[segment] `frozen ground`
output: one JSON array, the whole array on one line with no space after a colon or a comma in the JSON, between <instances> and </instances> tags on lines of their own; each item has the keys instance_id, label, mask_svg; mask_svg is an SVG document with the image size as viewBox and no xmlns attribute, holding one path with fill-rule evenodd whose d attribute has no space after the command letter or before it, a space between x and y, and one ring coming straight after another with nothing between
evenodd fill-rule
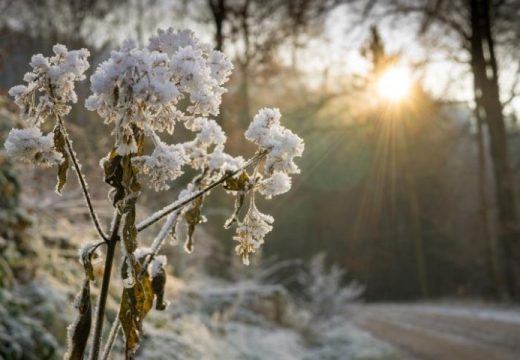
<instances>
[{"instance_id":1,"label":"frozen ground","mask_svg":"<svg viewBox=\"0 0 520 360\"><path fill-rule=\"evenodd\" d=\"M145 338L137 359L216 359L254 359L307 360L364 359L507 360L520 359L520 312L518 308L497 306L486 304L454 304L450 303L349 305L344 313L323 322L309 320L309 313L295 305L283 288L275 286L262 286L245 283L232 284L209 278L188 285L180 280L172 280L169 289L170 307L164 312L152 311L145 322ZM49 359L60 359L63 351L64 327L72 313L68 308L70 296L69 290L50 280L38 280L9 294L2 293L0 304L0 341L19 342L18 352L33 346L48 349L57 345L57 352L48 351ZM14 359L37 359L36 353L32 356L10 357ZM119 340L115 349L120 349L123 343ZM115 355L113 359L120 359L121 355Z\"/></svg>"}]
</instances>

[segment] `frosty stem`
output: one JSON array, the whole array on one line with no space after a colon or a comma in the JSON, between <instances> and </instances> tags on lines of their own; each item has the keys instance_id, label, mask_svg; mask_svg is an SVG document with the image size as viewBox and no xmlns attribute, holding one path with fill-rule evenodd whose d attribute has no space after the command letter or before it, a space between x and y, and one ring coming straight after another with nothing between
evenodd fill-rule
<instances>
[{"instance_id":1,"label":"frosty stem","mask_svg":"<svg viewBox=\"0 0 520 360\"><path fill-rule=\"evenodd\" d=\"M106 302L109 288L112 266L115 252L115 248L119 238L118 233L121 220L121 215L116 209L110 237L107 242L107 250L104 267L102 284L98 300L94 333L92 347L90 355L90 360L98 360L102 335L103 324Z\"/></svg>"},{"instance_id":2,"label":"frosty stem","mask_svg":"<svg viewBox=\"0 0 520 360\"><path fill-rule=\"evenodd\" d=\"M58 115L56 115L58 122L64 137L68 152L72 160L74 168L76 173L86 201L90 216L97 231L99 235L105 242L109 240L107 236L102 229L98 219L95 211L93 207L91 197L88 190L88 186L85 179L83 174L81 171L81 167L74 151L62 118Z\"/></svg>"},{"instance_id":3,"label":"frosty stem","mask_svg":"<svg viewBox=\"0 0 520 360\"><path fill-rule=\"evenodd\" d=\"M110 331L109 336L105 345L103 352L101 356L101 360L108 360L109 356L111 352L116 339L121 328L121 325L119 319L119 310L118 312L113 323Z\"/></svg>"}]
</instances>

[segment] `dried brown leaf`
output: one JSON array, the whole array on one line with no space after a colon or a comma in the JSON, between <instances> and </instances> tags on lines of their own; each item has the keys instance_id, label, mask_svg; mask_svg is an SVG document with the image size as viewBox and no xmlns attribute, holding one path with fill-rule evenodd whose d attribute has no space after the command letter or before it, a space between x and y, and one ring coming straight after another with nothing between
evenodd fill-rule
<instances>
[{"instance_id":1,"label":"dried brown leaf","mask_svg":"<svg viewBox=\"0 0 520 360\"><path fill-rule=\"evenodd\" d=\"M75 301L75 307L77 308L78 312L76 319L68 328L68 351L64 356L64 360L79 360L83 359L89 337L92 320L92 314L90 296L90 286L89 279L85 279L81 290L78 294Z\"/></svg>"},{"instance_id":2,"label":"dried brown leaf","mask_svg":"<svg viewBox=\"0 0 520 360\"><path fill-rule=\"evenodd\" d=\"M58 165L58 169L56 191L59 194L61 194L62 190L66 183L70 161L69 155L66 149L66 141L63 133L60 126L56 125L54 129L54 147L56 151L61 153L63 157L62 162Z\"/></svg>"}]
</instances>

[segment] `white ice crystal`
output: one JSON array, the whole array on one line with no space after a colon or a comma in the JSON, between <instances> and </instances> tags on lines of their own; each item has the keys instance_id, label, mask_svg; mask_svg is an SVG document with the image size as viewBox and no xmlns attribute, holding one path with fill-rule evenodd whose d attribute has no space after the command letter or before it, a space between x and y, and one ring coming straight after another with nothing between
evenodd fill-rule
<instances>
[{"instance_id":1,"label":"white ice crystal","mask_svg":"<svg viewBox=\"0 0 520 360\"><path fill-rule=\"evenodd\" d=\"M227 82L231 73L233 66L231 62L222 52L215 50L210 53L209 59L210 73L213 79L215 79L219 85L221 85Z\"/></svg>"},{"instance_id":2,"label":"white ice crystal","mask_svg":"<svg viewBox=\"0 0 520 360\"><path fill-rule=\"evenodd\" d=\"M285 193L289 191L291 187L291 178L285 173L279 171L275 171L271 177L264 179L259 182L259 192L267 198L269 199L274 196L279 195Z\"/></svg>"},{"instance_id":3,"label":"white ice crystal","mask_svg":"<svg viewBox=\"0 0 520 360\"><path fill-rule=\"evenodd\" d=\"M231 156L226 154L227 156L222 155L220 159L221 161L227 160L231 162L230 164L221 163L221 169L217 169L214 167L215 161L213 163L213 167L209 165L209 162L212 158L212 154L208 154L209 148L214 145L215 147L214 151L223 153L223 148L227 138L221 127L213 120L209 120L202 117L198 117L187 121L185 123L186 128L197 133L196 137L191 141L183 143L183 146L186 153L190 160L191 166L195 169L202 169L209 166L212 170L216 170L218 171L226 167L233 167L233 163L236 163L237 160Z\"/></svg>"},{"instance_id":4,"label":"white ice crystal","mask_svg":"<svg viewBox=\"0 0 520 360\"><path fill-rule=\"evenodd\" d=\"M55 151L54 148L53 134L43 135L37 127L32 127L25 129L12 129L9 133L8 137L4 144L7 154L12 160L48 167L60 164L63 159L63 155L60 153Z\"/></svg>"},{"instance_id":5,"label":"white ice crystal","mask_svg":"<svg viewBox=\"0 0 520 360\"><path fill-rule=\"evenodd\" d=\"M166 53L168 56L172 56L179 48L188 46L199 47L201 46L199 41L194 32L188 29L179 30L175 30L171 27L166 30L159 29L157 35L150 38L148 48L151 51L158 51Z\"/></svg>"},{"instance_id":6,"label":"white ice crystal","mask_svg":"<svg viewBox=\"0 0 520 360\"><path fill-rule=\"evenodd\" d=\"M245 162L242 156L234 157L224 152L223 146L217 146L213 152L209 154L208 161L208 168L214 171L218 171L219 173L223 173L227 171L235 171L244 166Z\"/></svg>"},{"instance_id":7,"label":"white ice crystal","mask_svg":"<svg viewBox=\"0 0 520 360\"><path fill-rule=\"evenodd\" d=\"M24 79L28 85L17 85L10 89L9 94L15 98L15 102L22 110L22 114L31 126L40 125L48 116L57 115L63 116L71 112L68 103L77 103L77 96L74 89L74 82L85 79L84 72L88 69L89 65L88 61L89 51L85 49L68 51L64 45L57 44L53 47L54 57L45 57L41 54L37 54L32 57L30 64L32 71L25 74Z\"/></svg>"},{"instance_id":8,"label":"white ice crystal","mask_svg":"<svg viewBox=\"0 0 520 360\"><path fill-rule=\"evenodd\" d=\"M157 255L159 256L155 256L151 263L151 274L152 278L154 277L166 266L167 260L166 256L162 255Z\"/></svg>"},{"instance_id":9,"label":"white ice crystal","mask_svg":"<svg viewBox=\"0 0 520 360\"><path fill-rule=\"evenodd\" d=\"M159 140L159 142L150 156L142 156L133 158L134 163L141 165L143 173L150 177L150 182L156 191L165 190L169 189L168 182L173 180L182 175L182 166L188 162L184 149L181 144L173 145L169 145Z\"/></svg>"},{"instance_id":10,"label":"white ice crystal","mask_svg":"<svg viewBox=\"0 0 520 360\"><path fill-rule=\"evenodd\" d=\"M249 127L245 133L246 138L269 152L266 157L265 168L267 173L271 174L275 171L284 172L288 174L299 173L299 169L294 162L294 158L302 156L304 148L303 140L295 134L280 124L281 115L278 109L262 108L254 118Z\"/></svg>"}]
</instances>

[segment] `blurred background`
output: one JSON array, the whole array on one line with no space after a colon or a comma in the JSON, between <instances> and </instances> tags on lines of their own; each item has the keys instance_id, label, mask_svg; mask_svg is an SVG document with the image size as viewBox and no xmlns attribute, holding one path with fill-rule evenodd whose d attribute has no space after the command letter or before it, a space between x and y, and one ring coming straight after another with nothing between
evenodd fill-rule
<instances>
[{"instance_id":1,"label":"blurred background","mask_svg":"<svg viewBox=\"0 0 520 360\"><path fill-rule=\"evenodd\" d=\"M258 205L275 219L274 229L249 268L243 268L233 253L232 231L221 226L232 211L233 199L220 190L214 191L203 211L209 221L195 231L195 252L187 256L180 247L166 246L171 274L168 285L169 311L150 315L140 359L516 359L520 357L520 257L520 229L517 188L520 166L520 129L517 121L520 109L520 1L514 0L192 0L0 0L0 139L3 143L10 128L22 125L7 89L21 82L33 53L48 55L57 41L72 49L86 47L91 51L89 75L126 38L135 38L142 46L158 28L191 28L206 42L230 56L235 68L217 120L228 134L227 150L233 155L254 153L242 134L260 107L280 107L283 124L305 139L305 154L298 162L301 170L288 194ZM11 164L1 149L0 158L0 359L59 359L64 350L66 325L72 318L71 300L79 288L81 269L76 260L76 247L83 241L95 239L78 185L72 181L61 198L53 193L55 172ZM102 220L108 222L112 212L98 162L110 149L109 130L98 115L81 107L90 90L87 80L78 85L79 102L66 120ZM183 178L166 193L145 192L138 216L143 217L174 200L188 179ZM118 291L114 289L107 318L112 321L117 310ZM151 242L156 228L140 237L143 243Z\"/></svg>"}]
</instances>

